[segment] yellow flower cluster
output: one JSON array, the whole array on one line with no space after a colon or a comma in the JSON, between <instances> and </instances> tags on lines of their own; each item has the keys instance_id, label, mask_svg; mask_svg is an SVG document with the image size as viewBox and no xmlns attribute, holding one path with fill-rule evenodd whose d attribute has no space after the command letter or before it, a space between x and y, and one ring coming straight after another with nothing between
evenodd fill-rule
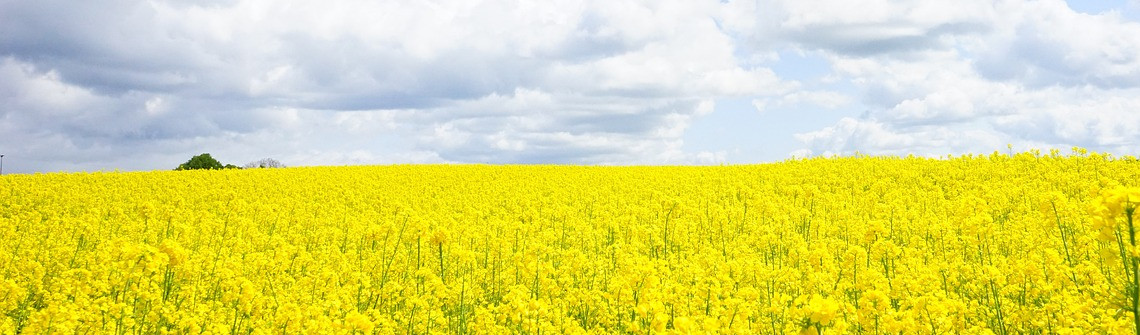
<instances>
[{"instance_id":1,"label":"yellow flower cluster","mask_svg":"<svg viewBox=\"0 0 1140 335\"><path fill-rule=\"evenodd\" d=\"M1071 155L1030 153L933 159L910 157L855 157L794 160L774 164L706 167L619 167L446 165L23 175L0 176L0 333L323 334L610 334L696 334L989 333L1134 334L1140 293L1140 254L1133 226L1140 210L1140 161L1075 150Z\"/></svg>"}]
</instances>

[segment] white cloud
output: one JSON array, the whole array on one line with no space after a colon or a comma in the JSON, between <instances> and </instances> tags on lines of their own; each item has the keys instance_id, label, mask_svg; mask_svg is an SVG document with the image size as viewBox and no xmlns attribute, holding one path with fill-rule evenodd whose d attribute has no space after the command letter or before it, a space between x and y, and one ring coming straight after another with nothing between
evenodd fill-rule
<instances>
[{"instance_id":1,"label":"white cloud","mask_svg":"<svg viewBox=\"0 0 1140 335\"><path fill-rule=\"evenodd\" d=\"M787 159L797 159L810 158L813 154L810 149L797 149L788 154Z\"/></svg>"},{"instance_id":2,"label":"white cloud","mask_svg":"<svg viewBox=\"0 0 1140 335\"><path fill-rule=\"evenodd\" d=\"M1125 21L1113 13L1094 15L1075 13L1059 0L1044 1L1000 1L993 5L1006 18L981 24L986 28L939 39L924 50L870 56L824 45L814 46L831 51L830 61L836 77L857 87L868 110L863 118L845 118L823 129L800 133L796 137L808 147L798 153L868 153L937 155L968 152L985 153L1000 149L1008 142L1022 147L1063 148L1075 145L1121 153L1132 152L1140 139L1140 121L1130 116L1140 103L1140 24ZM928 22L935 24L941 20L950 23L954 19L944 18Z\"/></svg>"},{"instance_id":3,"label":"white cloud","mask_svg":"<svg viewBox=\"0 0 1140 335\"><path fill-rule=\"evenodd\" d=\"M983 153L1000 149L1006 142L1026 146L1067 148L1074 145L1101 150L1128 152L1140 141L1140 121L1132 116L1140 105L1140 88L1118 89L1104 89L1093 86L1035 88L1027 84L989 81L970 69L968 60L930 60L925 62L876 61L879 75L863 75L860 86L869 93L865 98L871 106L882 106L868 113L869 119L846 118L824 129L796 135L812 152L849 153L853 152L902 154L909 153L943 154L972 152Z\"/></svg>"},{"instance_id":4,"label":"white cloud","mask_svg":"<svg viewBox=\"0 0 1140 335\"><path fill-rule=\"evenodd\" d=\"M1032 84L989 80L973 70L968 59L930 57L924 60L862 59L850 61L839 59L835 62L865 93L865 103L873 108L864 119L846 118L821 130L796 135L812 152L845 153L851 152L902 154L984 153L999 149L1007 142L1028 146L1067 148L1074 145L1101 150L1126 152L1140 142L1140 120L1131 117L1140 105L1140 88L1109 89L1092 86L1055 86L1036 88Z\"/></svg>"},{"instance_id":5,"label":"white cloud","mask_svg":"<svg viewBox=\"0 0 1140 335\"><path fill-rule=\"evenodd\" d=\"M1074 12L1059 0L1013 2L1002 7L1008 15L997 24L998 30L969 48L978 56L977 69L989 79L1014 81L1035 87L1043 87L1052 85L1073 86L1091 85L1105 88L1140 87L1140 23L1127 21L1114 12L1093 15Z\"/></svg>"},{"instance_id":6,"label":"white cloud","mask_svg":"<svg viewBox=\"0 0 1140 335\"><path fill-rule=\"evenodd\" d=\"M850 153L861 148L873 148L885 152L912 147L916 141L913 135L899 134L891 131L882 123L872 120L858 120L850 118L843 118L835 125L811 132L796 135L796 138L806 143L813 148L811 152L819 152L825 155L844 153Z\"/></svg>"},{"instance_id":7,"label":"white cloud","mask_svg":"<svg viewBox=\"0 0 1140 335\"><path fill-rule=\"evenodd\" d=\"M766 110L769 103L768 99L760 98L762 99L753 99L751 102L752 106L755 108L758 113L764 113Z\"/></svg>"}]
</instances>

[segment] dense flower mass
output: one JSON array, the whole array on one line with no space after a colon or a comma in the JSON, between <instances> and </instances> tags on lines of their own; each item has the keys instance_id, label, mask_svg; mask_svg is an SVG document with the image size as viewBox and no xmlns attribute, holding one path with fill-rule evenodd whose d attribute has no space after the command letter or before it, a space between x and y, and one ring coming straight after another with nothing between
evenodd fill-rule
<instances>
[{"instance_id":1,"label":"dense flower mass","mask_svg":"<svg viewBox=\"0 0 1140 335\"><path fill-rule=\"evenodd\" d=\"M499 333L685 333L752 334L1135 333L1140 251L1132 225L1140 213L1140 161L1074 150L1071 155L1030 153L933 159L888 157L819 158L760 165L703 167L618 167L446 165L23 175L0 176L0 333L346 334Z\"/></svg>"}]
</instances>

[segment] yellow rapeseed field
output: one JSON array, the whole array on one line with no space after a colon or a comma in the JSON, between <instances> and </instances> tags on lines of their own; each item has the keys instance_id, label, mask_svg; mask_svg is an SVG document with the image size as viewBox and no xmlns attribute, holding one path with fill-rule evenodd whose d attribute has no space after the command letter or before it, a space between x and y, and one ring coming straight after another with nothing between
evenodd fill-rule
<instances>
[{"instance_id":1,"label":"yellow rapeseed field","mask_svg":"<svg viewBox=\"0 0 1140 335\"><path fill-rule=\"evenodd\" d=\"M703 167L626 167L431 165L240 170L6 175L0 179L0 333L47 334L560 334L565 333L864 334L1135 334L1140 253L1132 225L1140 190L1140 161L1076 150L1069 154L1031 152L942 158L853 157L792 160L775 164Z\"/></svg>"}]
</instances>

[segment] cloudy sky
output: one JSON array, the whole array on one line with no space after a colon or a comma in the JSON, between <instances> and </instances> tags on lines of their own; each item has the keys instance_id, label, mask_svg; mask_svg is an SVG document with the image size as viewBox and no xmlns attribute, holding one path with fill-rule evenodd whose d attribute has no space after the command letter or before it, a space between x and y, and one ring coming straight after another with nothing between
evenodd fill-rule
<instances>
[{"instance_id":1,"label":"cloudy sky","mask_svg":"<svg viewBox=\"0 0 1140 335\"><path fill-rule=\"evenodd\" d=\"M179 0L124 1L0 0L0 147L5 173L24 172L169 169L204 151L223 162L240 165L268 156L290 165L425 163L700 164L771 162L794 156L862 153L930 156L1014 150L1081 147L1120 154L1140 152L1140 0L913 0L746 0L403 1Z\"/></svg>"}]
</instances>

